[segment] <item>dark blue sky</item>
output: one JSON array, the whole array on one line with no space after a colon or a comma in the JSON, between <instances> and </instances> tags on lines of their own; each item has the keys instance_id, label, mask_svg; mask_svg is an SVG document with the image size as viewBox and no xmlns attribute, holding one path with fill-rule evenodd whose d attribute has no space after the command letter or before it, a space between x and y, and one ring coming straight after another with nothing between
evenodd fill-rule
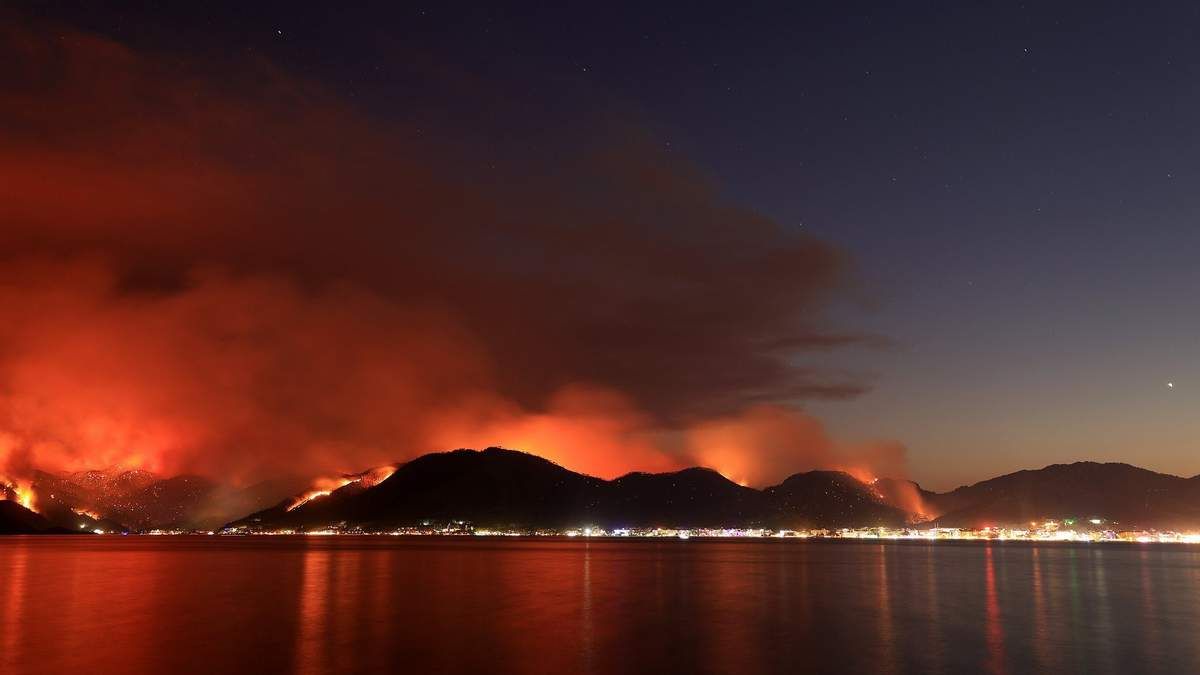
<instances>
[{"instance_id":1,"label":"dark blue sky","mask_svg":"<svg viewBox=\"0 0 1200 675\"><path fill-rule=\"evenodd\" d=\"M909 446L914 475L935 487L949 487L990 473L1077 459L1113 459L1186 475L1198 473L1200 317L1197 310L1200 196L1200 6L1187 3L1091 3L915 3L670 6L555 5L500 8L382 3L366 8L305 8L296 3L251 3L233 8L180 6L165 12L157 2L116 11L89 3L29 9L137 46L212 56L257 54L334 89L375 116L468 130L453 142L490 144L499 162L524 152L553 154L551 139L597 117L633 120L659 145L696 163L729 199L833 243L850 255L861 283L829 310L840 327L887 337L891 346L855 348L805 357L821 366L869 377L872 392L850 400L814 402L809 406L843 438L897 438Z\"/></svg>"}]
</instances>

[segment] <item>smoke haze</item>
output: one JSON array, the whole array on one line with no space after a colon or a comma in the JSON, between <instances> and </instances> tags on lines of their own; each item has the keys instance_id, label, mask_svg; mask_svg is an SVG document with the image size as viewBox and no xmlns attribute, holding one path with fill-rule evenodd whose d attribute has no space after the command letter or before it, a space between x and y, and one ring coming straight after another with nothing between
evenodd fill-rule
<instances>
[{"instance_id":1,"label":"smoke haze","mask_svg":"<svg viewBox=\"0 0 1200 675\"><path fill-rule=\"evenodd\" d=\"M603 476L705 463L746 484L762 485L804 468L865 468L903 475L903 448L893 443L850 448L829 438L818 421L793 408L807 397L855 397L863 383L806 366L802 355L860 341L826 325L821 309L848 280L847 262L834 248L727 201L692 167L654 144L631 123L609 120L556 139L555 151L496 155L452 140L456 132L372 118L320 87L257 59L194 62L165 54L138 52L103 37L15 22L0 33L0 291L0 473L123 465L167 473L198 472L247 482L277 471L324 473L362 469L451 447L503 445L538 453L573 469Z\"/></svg>"}]
</instances>

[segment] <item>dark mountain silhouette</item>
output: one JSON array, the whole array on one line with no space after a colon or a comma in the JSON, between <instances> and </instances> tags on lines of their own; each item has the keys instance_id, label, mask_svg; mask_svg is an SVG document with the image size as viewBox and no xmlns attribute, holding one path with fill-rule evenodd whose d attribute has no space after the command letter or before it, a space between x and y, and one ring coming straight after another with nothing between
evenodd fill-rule
<instances>
[{"instance_id":1,"label":"dark mountain silhouette","mask_svg":"<svg viewBox=\"0 0 1200 675\"><path fill-rule=\"evenodd\" d=\"M942 513L935 522L941 526L980 527L991 525L1024 524L1049 518L1101 519L1139 527L1196 529L1200 524L1200 481L1158 473L1121 463L1078 462L1071 464L1054 464L1038 470L1024 470L953 490L943 494L933 494L927 499Z\"/></svg>"},{"instance_id":2,"label":"dark mountain silhouette","mask_svg":"<svg viewBox=\"0 0 1200 675\"><path fill-rule=\"evenodd\" d=\"M68 534L73 532L64 528L58 527L41 515L12 500L0 500L0 535L19 534Z\"/></svg>"},{"instance_id":3,"label":"dark mountain silhouette","mask_svg":"<svg viewBox=\"0 0 1200 675\"><path fill-rule=\"evenodd\" d=\"M39 500L36 507L39 515L43 517L55 527L76 532L92 532L98 530L107 533L120 533L130 531L128 527L121 523L96 512L67 506L64 502L58 500L56 493L53 497L49 497Z\"/></svg>"},{"instance_id":4,"label":"dark mountain silhouette","mask_svg":"<svg viewBox=\"0 0 1200 675\"><path fill-rule=\"evenodd\" d=\"M837 471L812 471L791 476L778 486L767 488L764 492L778 522L784 522L793 527L864 526L900 526L906 522L908 514L886 502L882 495L846 473Z\"/></svg>"},{"instance_id":5,"label":"dark mountain silhouette","mask_svg":"<svg viewBox=\"0 0 1200 675\"><path fill-rule=\"evenodd\" d=\"M610 526L633 525L671 525L685 527L718 527L724 525L762 521L765 515L762 492L736 484L712 469L690 468L676 472L659 474L631 473L604 484L592 518L598 524Z\"/></svg>"},{"instance_id":6,"label":"dark mountain silhouette","mask_svg":"<svg viewBox=\"0 0 1200 675\"><path fill-rule=\"evenodd\" d=\"M161 479L145 472L91 471L65 475L38 473L34 477L38 514L4 501L6 532L178 529L215 529L249 512L231 525L252 529L313 529L334 525L383 530L398 526L467 521L478 527L561 528L591 525L606 527L724 527L819 528L894 526L917 522L921 513L933 518L922 525L950 527L1018 526L1050 519L1102 519L1107 527L1200 530L1200 476L1185 478L1153 472L1126 464L1081 462L1020 471L942 493L924 490L911 481L883 479L867 484L838 471L813 471L793 475L778 485L761 490L740 486L711 469L695 468L662 474L632 473L610 481L580 474L531 454L498 448L431 453L398 466L385 481L365 480L372 472L345 476L353 481L325 496L297 504L307 482L284 478L236 489L196 475Z\"/></svg>"},{"instance_id":7,"label":"dark mountain silhouette","mask_svg":"<svg viewBox=\"0 0 1200 675\"><path fill-rule=\"evenodd\" d=\"M468 521L479 527L563 527L589 524L607 527L802 526L829 527L903 523L907 514L887 504L867 486L841 472L812 472L792 477L782 485L762 491L740 486L712 470L696 468L665 474L634 473L609 481L575 473L537 456L497 447L481 451L461 450L425 455L400 466L392 476L373 488L342 489L289 510L293 499L230 524L234 527L270 529L309 529L337 524L376 529L429 522Z\"/></svg>"},{"instance_id":8,"label":"dark mountain silhouette","mask_svg":"<svg viewBox=\"0 0 1200 675\"><path fill-rule=\"evenodd\" d=\"M288 511L291 500L286 500L271 509L251 516L245 521L266 524L276 528L307 527L338 522L348 522L378 527L419 523L425 521L440 522L467 520L478 525L503 526L518 524L529 527L555 527L578 522L592 513L604 481L573 472L539 457L519 452L490 448L484 451L459 450L422 456L400 466L394 474L374 488L363 490L352 484Z\"/></svg>"}]
</instances>

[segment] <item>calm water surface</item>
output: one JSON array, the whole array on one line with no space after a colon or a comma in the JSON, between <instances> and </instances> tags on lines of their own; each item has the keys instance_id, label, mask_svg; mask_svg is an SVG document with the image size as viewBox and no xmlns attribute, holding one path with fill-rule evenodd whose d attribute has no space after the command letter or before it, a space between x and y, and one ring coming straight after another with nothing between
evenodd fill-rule
<instances>
[{"instance_id":1,"label":"calm water surface","mask_svg":"<svg viewBox=\"0 0 1200 675\"><path fill-rule=\"evenodd\" d=\"M1200 550L1187 547L914 543L511 540L316 537L306 538L0 537L0 673L250 673L402 672L417 673L595 673L870 672L875 673L1200 672Z\"/></svg>"}]
</instances>

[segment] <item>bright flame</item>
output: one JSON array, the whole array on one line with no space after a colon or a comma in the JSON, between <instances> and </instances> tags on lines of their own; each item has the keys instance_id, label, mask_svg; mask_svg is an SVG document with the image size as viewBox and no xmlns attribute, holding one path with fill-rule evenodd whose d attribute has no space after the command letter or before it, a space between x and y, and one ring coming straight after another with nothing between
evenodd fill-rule
<instances>
[{"instance_id":1,"label":"bright flame","mask_svg":"<svg viewBox=\"0 0 1200 675\"><path fill-rule=\"evenodd\" d=\"M396 470L395 466L387 465L354 475L345 475L333 478L319 478L315 480L310 490L294 498L292 503L285 510L289 512L313 500L324 497L341 488L353 483L358 483L367 488L377 485L392 475Z\"/></svg>"},{"instance_id":2,"label":"bright flame","mask_svg":"<svg viewBox=\"0 0 1200 675\"><path fill-rule=\"evenodd\" d=\"M285 509L289 512L315 499L327 496L336 490L355 481L354 479L347 477L339 478L319 478L315 480L312 489L294 498L292 503Z\"/></svg>"},{"instance_id":3,"label":"bright flame","mask_svg":"<svg viewBox=\"0 0 1200 675\"><path fill-rule=\"evenodd\" d=\"M387 465L369 470L361 475L360 481L364 487L373 487L383 482L395 473L397 467L392 465Z\"/></svg>"},{"instance_id":4,"label":"bright flame","mask_svg":"<svg viewBox=\"0 0 1200 675\"><path fill-rule=\"evenodd\" d=\"M84 516L90 518L94 520L100 520L104 517L102 515L94 511L86 509L78 508L74 508L70 509L77 515Z\"/></svg>"},{"instance_id":5,"label":"bright flame","mask_svg":"<svg viewBox=\"0 0 1200 675\"><path fill-rule=\"evenodd\" d=\"M36 496L33 490L31 482L22 480L14 480L0 479L0 484L4 485L5 489L2 493L3 498L15 501L25 508L36 512Z\"/></svg>"},{"instance_id":6,"label":"bright flame","mask_svg":"<svg viewBox=\"0 0 1200 675\"><path fill-rule=\"evenodd\" d=\"M910 518L910 522L922 522L937 516L925 502L917 486L909 481L901 480L886 481L886 488L881 486L881 479L868 469L861 467L844 467L840 469L865 485L876 498L908 513Z\"/></svg>"}]
</instances>

